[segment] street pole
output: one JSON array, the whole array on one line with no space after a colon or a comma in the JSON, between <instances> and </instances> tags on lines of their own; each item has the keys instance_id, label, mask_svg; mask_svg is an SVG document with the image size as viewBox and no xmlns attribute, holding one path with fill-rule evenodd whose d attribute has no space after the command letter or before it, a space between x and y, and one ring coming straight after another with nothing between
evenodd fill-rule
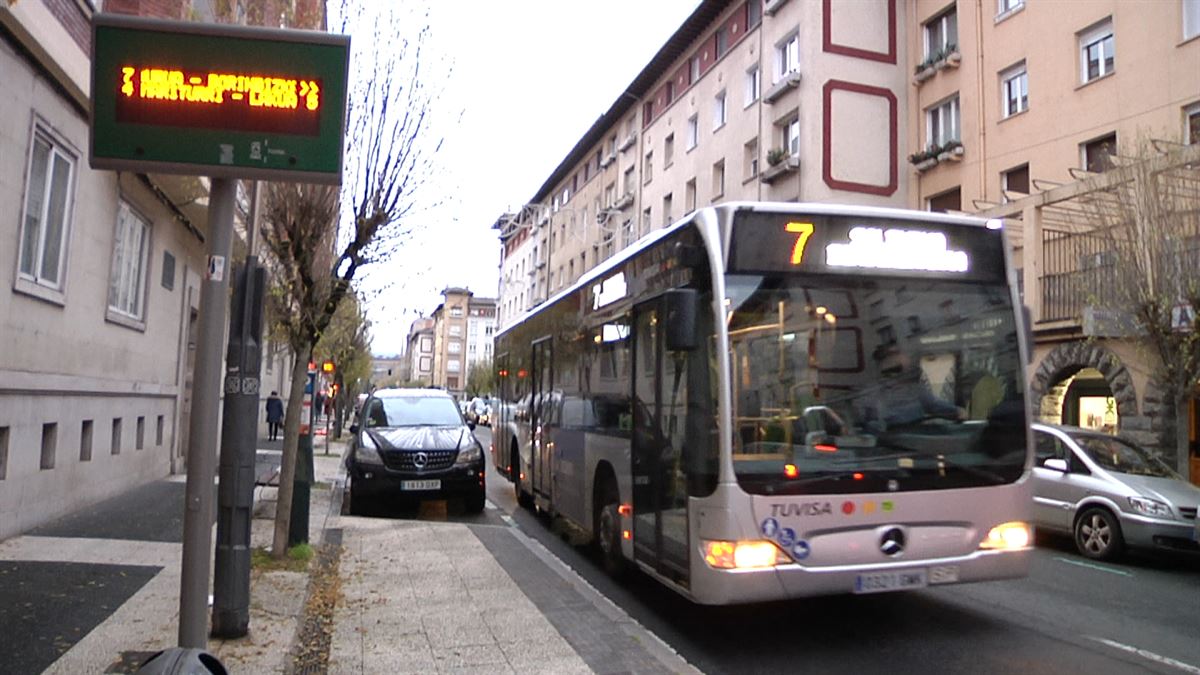
<instances>
[{"instance_id":1,"label":"street pole","mask_svg":"<svg viewBox=\"0 0 1200 675\"><path fill-rule=\"evenodd\" d=\"M222 376L222 348L225 326L229 281L228 265L232 242L236 184L231 178L211 178L209 199L208 268L202 282L193 391L193 408L190 422L182 551L179 638L179 647L203 649L207 647L208 605L216 455L216 438Z\"/></svg>"}]
</instances>

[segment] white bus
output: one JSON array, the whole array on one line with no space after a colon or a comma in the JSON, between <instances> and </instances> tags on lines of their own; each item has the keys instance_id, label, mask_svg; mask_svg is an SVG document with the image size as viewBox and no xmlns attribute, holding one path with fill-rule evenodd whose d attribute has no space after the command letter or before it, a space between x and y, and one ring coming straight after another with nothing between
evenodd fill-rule
<instances>
[{"instance_id":1,"label":"white bus","mask_svg":"<svg viewBox=\"0 0 1200 675\"><path fill-rule=\"evenodd\" d=\"M1031 543L1030 438L1024 369L1028 339L1004 232L997 221L893 209L788 203L730 203L700 210L630 246L498 334L494 345L500 393L493 428L492 463L513 480L519 501L560 518L596 544L609 572L635 567L700 604L728 604L836 593L867 593L1026 575Z\"/></svg>"}]
</instances>

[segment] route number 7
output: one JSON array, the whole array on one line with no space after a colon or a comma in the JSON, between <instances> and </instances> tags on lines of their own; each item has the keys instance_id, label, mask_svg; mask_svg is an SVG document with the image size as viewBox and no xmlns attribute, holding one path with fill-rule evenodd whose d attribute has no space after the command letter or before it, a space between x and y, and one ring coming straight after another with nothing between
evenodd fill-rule
<instances>
[{"instance_id":1,"label":"route number 7","mask_svg":"<svg viewBox=\"0 0 1200 675\"><path fill-rule=\"evenodd\" d=\"M813 223L792 222L786 223L786 231L798 234L797 239L792 252L791 261L791 265L798 265L801 263L807 242L814 229Z\"/></svg>"}]
</instances>

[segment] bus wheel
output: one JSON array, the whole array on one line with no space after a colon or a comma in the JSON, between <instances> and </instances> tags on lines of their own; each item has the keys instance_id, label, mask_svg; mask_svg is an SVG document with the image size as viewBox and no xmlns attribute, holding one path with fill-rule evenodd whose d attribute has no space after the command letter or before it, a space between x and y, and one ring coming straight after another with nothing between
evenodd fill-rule
<instances>
[{"instance_id":1,"label":"bus wheel","mask_svg":"<svg viewBox=\"0 0 1200 675\"><path fill-rule=\"evenodd\" d=\"M530 508L533 504L533 499L531 494L523 490L521 482L520 459L519 452L514 442L511 452L511 473L510 477L513 481L516 500L519 506L526 508Z\"/></svg>"},{"instance_id":2,"label":"bus wheel","mask_svg":"<svg viewBox=\"0 0 1200 675\"><path fill-rule=\"evenodd\" d=\"M595 542L600 553L603 566L606 572L614 578L620 578L626 570L626 561L621 550L621 520L615 487L605 491L605 498L597 503L595 518Z\"/></svg>"}]
</instances>

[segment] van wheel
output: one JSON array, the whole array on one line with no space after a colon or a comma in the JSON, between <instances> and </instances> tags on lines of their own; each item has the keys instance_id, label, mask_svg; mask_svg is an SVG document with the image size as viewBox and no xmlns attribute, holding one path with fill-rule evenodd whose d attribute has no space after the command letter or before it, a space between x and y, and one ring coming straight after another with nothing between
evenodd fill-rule
<instances>
[{"instance_id":1,"label":"van wheel","mask_svg":"<svg viewBox=\"0 0 1200 675\"><path fill-rule=\"evenodd\" d=\"M1123 538L1119 523L1114 515L1105 508L1094 507L1086 510L1076 519L1074 530L1074 538L1077 548L1081 554L1089 558L1099 560L1111 560L1120 555L1124 548Z\"/></svg>"},{"instance_id":2,"label":"van wheel","mask_svg":"<svg viewBox=\"0 0 1200 675\"><path fill-rule=\"evenodd\" d=\"M602 564L606 572L614 578L620 578L627 572L627 564L621 550L621 520L616 486L607 481L604 489L597 498L594 510L594 542L600 553Z\"/></svg>"},{"instance_id":3,"label":"van wheel","mask_svg":"<svg viewBox=\"0 0 1200 675\"><path fill-rule=\"evenodd\" d=\"M523 490L521 483L520 454L514 442L511 452L510 468L510 477L513 482L516 499L519 506L526 508L531 508L534 502L531 494Z\"/></svg>"}]
</instances>

